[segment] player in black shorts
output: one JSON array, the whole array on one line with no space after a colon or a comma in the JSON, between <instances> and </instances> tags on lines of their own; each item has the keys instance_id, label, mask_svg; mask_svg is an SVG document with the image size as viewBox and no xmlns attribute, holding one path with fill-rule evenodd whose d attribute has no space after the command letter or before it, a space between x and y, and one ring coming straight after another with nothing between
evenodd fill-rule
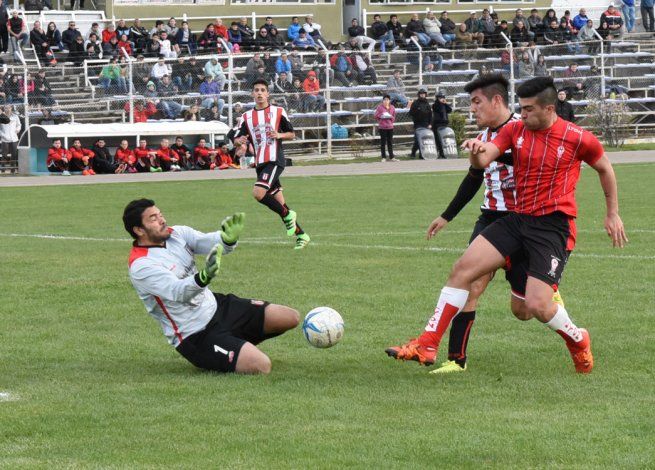
<instances>
[{"instance_id":1,"label":"player in black shorts","mask_svg":"<svg viewBox=\"0 0 655 470\"><path fill-rule=\"evenodd\" d=\"M285 167L285 160L282 144L282 140L295 140L295 134L286 112L283 108L269 103L268 83L264 80L254 81L252 94L255 101L255 107L243 114L237 131L235 135L235 143L241 145L249 141L254 148L257 180L253 189L253 195L256 200L280 216L286 227L287 235L296 237L295 249L302 249L309 243L310 237L305 233L297 222L297 214L286 205L282 190L282 186L279 179Z\"/></svg>"}]
</instances>

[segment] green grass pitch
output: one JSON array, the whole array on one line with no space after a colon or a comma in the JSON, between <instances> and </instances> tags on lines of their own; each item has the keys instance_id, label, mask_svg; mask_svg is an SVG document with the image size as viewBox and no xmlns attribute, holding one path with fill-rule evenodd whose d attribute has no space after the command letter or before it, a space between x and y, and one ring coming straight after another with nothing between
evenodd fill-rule
<instances>
[{"instance_id":1,"label":"green grass pitch","mask_svg":"<svg viewBox=\"0 0 655 470\"><path fill-rule=\"evenodd\" d=\"M0 189L0 393L0 448L0 468L535 468L653 468L655 464L654 321L655 302L655 165L617 165L622 215L631 243L623 250L613 249L603 229L604 200L595 172L585 169L577 191L580 208L578 245L565 271L561 292L573 318L591 331L597 367L590 376L576 375L562 339L536 321L521 323L510 314L508 285L499 275L483 298L470 343L468 372L437 378L415 363L393 362L382 351L420 332L453 263L465 246L478 211L479 196L435 241L425 242L426 225L447 205L461 179L461 173L332 177L284 178L287 200L314 241L305 251L295 253L278 217L251 199L251 180L152 183ZM212 284L213 289L290 305L304 313L325 304L339 310L346 322L345 338L330 350L311 349L298 329L261 345L274 364L270 377L250 377L202 373L183 360L169 345L136 296L127 276L128 241L121 222L122 207L132 198L145 196L154 198L171 224L183 224L207 231L216 229L224 216L239 210L247 212L246 231L238 251L223 260L221 275ZM82 239L30 238L45 233Z\"/></svg>"}]
</instances>

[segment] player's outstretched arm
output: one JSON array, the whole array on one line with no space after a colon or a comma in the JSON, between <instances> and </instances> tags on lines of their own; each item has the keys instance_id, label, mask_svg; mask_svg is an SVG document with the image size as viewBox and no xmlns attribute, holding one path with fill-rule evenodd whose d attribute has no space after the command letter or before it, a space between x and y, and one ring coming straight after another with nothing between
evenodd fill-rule
<instances>
[{"instance_id":1,"label":"player's outstretched arm","mask_svg":"<svg viewBox=\"0 0 655 470\"><path fill-rule=\"evenodd\" d=\"M469 159L473 167L480 169L486 167L500 156L500 151L496 145L487 142L483 142L477 139L468 139L461 144L461 148L470 152Z\"/></svg>"},{"instance_id":2,"label":"player's outstretched arm","mask_svg":"<svg viewBox=\"0 0 655 470\"><path fill-rule=\"evenodd\" d=\"M612 239L613 247L624 247L625 243L628 241L623 223L619 215L618 196L618 189L615 174L612 166L607 156L604 155L591 165L598 173L601 186L604 192L607 211L604 223L605 229L608 235Z\"/></svg>"}]
</instances>

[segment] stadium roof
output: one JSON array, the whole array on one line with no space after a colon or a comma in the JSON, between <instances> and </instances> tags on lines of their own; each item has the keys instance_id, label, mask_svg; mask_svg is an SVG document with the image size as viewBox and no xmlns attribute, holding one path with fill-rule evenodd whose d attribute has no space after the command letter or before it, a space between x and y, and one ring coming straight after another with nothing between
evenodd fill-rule
<instances>
[{"instance_id":1,"label":"stadium roof","mask_svg":"<svg viewBox=\"0 0 655 470\"><path fill-rule=\"evenodd\" d=\"M44 130L48 138L86 138L144 136L159 136L172 134L177 135L207 135L211 134L226 135L230 129L225 123L219 122L187 121L161 121L157 122L135 123L82 124L74 123L51 125L34 125Z\"/></svg>"}]
</instances>

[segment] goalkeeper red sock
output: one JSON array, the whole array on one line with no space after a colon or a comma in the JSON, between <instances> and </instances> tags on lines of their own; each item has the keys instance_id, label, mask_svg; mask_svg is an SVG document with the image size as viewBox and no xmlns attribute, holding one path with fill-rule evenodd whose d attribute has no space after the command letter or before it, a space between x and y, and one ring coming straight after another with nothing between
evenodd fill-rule
<instances>
[{"instance_id":1,"label":"goalkeeper red sock","mask_svg":"<svg viewBox=\"0 0 655 470\"><path fill-rule=\"evenodd\" d=\"M448 350L448 359L456 361L462 368L466 362L466 354L468 341L471 329L475 319L476 311L463 311L454 317L450 330Z\"/></svg>"},{"instance_id":2,"label":"goalkeeper red sock","mask_svg":"<svg viewBox=\"0 0 655 470\"><path fill-rule=\"evenodd\" d=\"M278 201L271 195L267 193L262 199L257 201L264 205L274 212L278 214L283 218L288 215L289 209L284 205L283 205Z\"/></svg>"},{"instance_id":3,"label":"goalkeeper red sock","mask_svg":"<svg viewBox=\"0 0 655 470\"><path fill-rule=\"evenodd\" d=\"M451 287L444 287L439 298L433 315L428 322L424 331L418 339L419 343L424 347L438 348L440 342L443 335L453 319L464 306L468 297L469 291Z\"/></svg>"}]
</instances>

